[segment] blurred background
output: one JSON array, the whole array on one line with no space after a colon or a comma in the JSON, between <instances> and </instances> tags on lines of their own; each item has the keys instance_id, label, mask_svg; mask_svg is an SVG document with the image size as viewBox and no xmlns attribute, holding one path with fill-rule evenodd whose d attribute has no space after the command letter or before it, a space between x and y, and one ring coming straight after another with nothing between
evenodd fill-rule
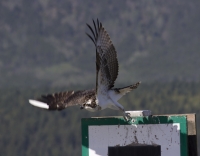
<instances>
[{"instance_id":1,"label":"blurred background","mask_svg":"<svg viewBox=\"0 0 200 156\"><path fill-rule=\"evenodd\" d=\"M113 110L107 110L100 112L92 113L79 110L79 107L69 108L60 112L50 112L39 109L29 105L28 99L37 97L41 94L53 93L59 91L95 88L95 48L92 42L85 34L85 32L90 32L85 23L92 25L92 19L99 19L109 34L118 54L119 66L119 76L114 86L120 87L142 81L142 83L139 88L130 93L120 100L126 110L151 109L154 114L160 114L197 113L197 121L200 121L200 17L200 1L176 0L142 0L138 1L124 0L95 1L89 0L81 1L73 0L2 0L0 2L0 125L0 147L1 155L6 156L44 156L81 155L81 118L94 116L115 115L122 115L118 112ZM198 124L198 132L200 135L200 124ZM200 153L200 147L198 149Z\"/></svg>"}]
</instances>

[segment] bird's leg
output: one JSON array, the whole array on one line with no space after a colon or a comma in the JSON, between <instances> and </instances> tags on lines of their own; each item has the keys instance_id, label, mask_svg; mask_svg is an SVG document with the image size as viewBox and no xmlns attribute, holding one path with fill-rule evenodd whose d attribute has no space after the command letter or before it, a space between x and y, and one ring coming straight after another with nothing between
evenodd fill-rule
<instances>
[{"instance_id":1,"label":"bird's leg","mask_svg":"<svg viewBox=\"0 0 200 156\"><path fill-rule=\"evenodd\" d=\"M131 118L130 113L125 113L127 112L123 111L123 116L126 122L127 121L131 121L132 120L132 116Z\"/></svg>"},{"instance_id":2,"label":"bird's leg","mask_svg":"<svg viewBox=\"0 0 200 156\"><path fill-rule=\"evenodd\" d=\"M121 112L122 110L124 120L128 122L132 120L132 116L131 118L130 113L126 113L124 109L120 107L118 107Z\"/></svg>"},{"instance_id":3,"label":"bird's leg","mask_svg":"<svg viewBox=\"0 0 200 156\"><path fill-rule=\"evenodd\" d=\"M113 105L114 103L116 107L121 111L122 111L124 119L126 120L124 121L131 121L132 119L130 115L130 113L126 113L123 106L116 101L115 101L111 98L110 98L113 103Z\"/></svg>"}]
</instances>

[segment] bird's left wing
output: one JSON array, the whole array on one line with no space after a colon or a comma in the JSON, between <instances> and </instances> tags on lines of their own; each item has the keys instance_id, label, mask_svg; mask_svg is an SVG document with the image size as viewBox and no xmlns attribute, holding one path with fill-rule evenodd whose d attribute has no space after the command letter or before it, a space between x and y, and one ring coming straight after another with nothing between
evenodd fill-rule
<instances>
[{"instance_id":1,"label":"bird's left wing","mask_svg":"<svg viewBox=\"0 0 200 156\"><path fill-rule=\"evenodd\" d=\"M37 107L38 107L50 110L61 110L66 108L70 106L78 105L82 105L86 103L91 97L95 95L95 91L93 90L85 90L83 91L75 91L77 92L71 91L63 92L51 94L41 96L41 98L39 98L36 100L29 100L29 103Z\"/></svg>"},{"instance_id":2,"label":"bird's left wing","mask_svg":"<svg viewBox=\"0 0 200 156\"><path fill-rule=\"evenodd\" d=\"M94 28L94 29L89 25L87 24L92 33L93 37L90 35L86 33L93 42L95 44L96 50L96 93L98 90L99 86L103 87L104 89L108 90L113 87L116 79L118 75L118 65L117 54L114 46L108 34L102 24L97 20L96 24L93 20Z\"/></svg>"}]
</instances>

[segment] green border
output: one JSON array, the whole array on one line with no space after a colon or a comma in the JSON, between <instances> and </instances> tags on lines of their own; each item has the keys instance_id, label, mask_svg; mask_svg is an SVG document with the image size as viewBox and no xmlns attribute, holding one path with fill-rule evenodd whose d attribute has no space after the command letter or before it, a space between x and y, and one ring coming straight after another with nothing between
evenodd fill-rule
<instances>
[{"instance_id":1,"label":"green border","mask_svg":"<svg viewBox=\"0 0 200 156\"><path fill-rule=\"evenodd\" d=\"M83 118L81 122L82 124L82 156L89 156L89 149L88 151L89 144L89 140L88 135L89 137L88 131L88 127L92 125L100 125L98 126L105 125L123 125L142 124L161 124L180 123L180 133L181 151L181 156L188 156L188 148L186 148L187 146L187 116L185 115L181 116L157 116L139 117L133 117L133 118L132 122L126 122L123 117L118 117L100 118Z\"/></svg>"}]
</instances>

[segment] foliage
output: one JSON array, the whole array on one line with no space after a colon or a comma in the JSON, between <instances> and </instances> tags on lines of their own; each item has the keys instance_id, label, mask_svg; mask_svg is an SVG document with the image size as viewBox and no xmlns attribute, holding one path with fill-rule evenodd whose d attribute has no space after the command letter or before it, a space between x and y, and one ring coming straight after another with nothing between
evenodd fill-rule
<instances>
[{"instance_id":1,"label":"foliage","mask_svg":"<svg viewBox=\"0 0 200 156\"><path fill-rule=\"evenodd\" d=\"M92 24L92 19L99 18L110 35L118 53L119 64L120 68L119 75L116 84L126 83L125 85L138 81L145 82L139 88L120 100L124 105L127 110L148 109L152 110L153 114L190 113L197 113L197 121L200 121L200 109L199 105L200 97L200 85L199 81L200 77L199 69L200 63L199 29L200 25L200 1L174 0L163 1L149 0L134 1L126 0L95 1L87 0L83 1L73 0L0 0L0 71L1 75L0 82L0 121L1 125L0 130L0 147L1 155L12 156L10 155L28 156L35 155L39 156L64 155L80 155L81 137L80 120L84 117L111 115L121 115L118 111L106 110L101 112L91 113L84 111L76 111L80 108L69 108L60 112L49 112L35 108L28 104L28 99L36 97L43 93L49 93L62 90L79 89L95 85L95 51L94 46L84 33L89 31L84 23ZM200 128L198 124L198 133Z\"/></svg>"},{"instance_id":2,"label":"foliage","mask_svg":"<svg viewBox=\"0 0 200 156\"><path fill-rule=\"evenodd\" d=\"M70 107L62 111L47 111L36 108L28 104L28 99L36 97L43 93L51 93L60 90L64 90L64 88L37 88L33 89L28 88L24 89L1 89L0 92L0 121L1 125L0 130L0 147L1 155L11 156L15 155L22 156L24 155L29 156L39 156L72 155L81 155L81 118L96 116L104 116L121 115L120 112L108 109L100 112L92 113L83 110L79 110L79 107L71 108ZM200 134L200 126L198 122L200 119L200 95L200 83L186 83L177 81L170 83L161 83L141 84L139 88L128 94L123 98L120 101L124 106L126 110L136 110L147 109L152 110L152 114L164 114L193 113L197 113L198 134ZM71 88L77 88L76 86L72 86ZM87 87L82 86L81 89ZM199 135L197 140L200 140Z\"/></svg>"},{"instance_id":3,"label":"foliage","mask_svg":"<svg viewBox=\"0 0 200 156\"><path fill-rule=\"evenodd\" d=\"M127 0L121 1L117 0L103 1L94 1L88 0L84 1L72 0L44 0L0 0L0 12L1 16L0 21L0 70L1 76L0 83L1 87L15 86L18 87L47 85L56 86L61 86L65 85L70 86L73 84L85 85L94 80L95 74L95 51L94 46L84 32L90 32L85 23L92 24L92 19L99 18L110 35L118 53L120 66L119 81L120 83L140 80L144 82L155 81L171 81L175 80L194 81L198 81L200 77L199 69L200 63L198 59L200 56L199 36L200 18L200 1L177 0L161 1L151 0L133 1Z\"/></svg>"}]
</instances>

